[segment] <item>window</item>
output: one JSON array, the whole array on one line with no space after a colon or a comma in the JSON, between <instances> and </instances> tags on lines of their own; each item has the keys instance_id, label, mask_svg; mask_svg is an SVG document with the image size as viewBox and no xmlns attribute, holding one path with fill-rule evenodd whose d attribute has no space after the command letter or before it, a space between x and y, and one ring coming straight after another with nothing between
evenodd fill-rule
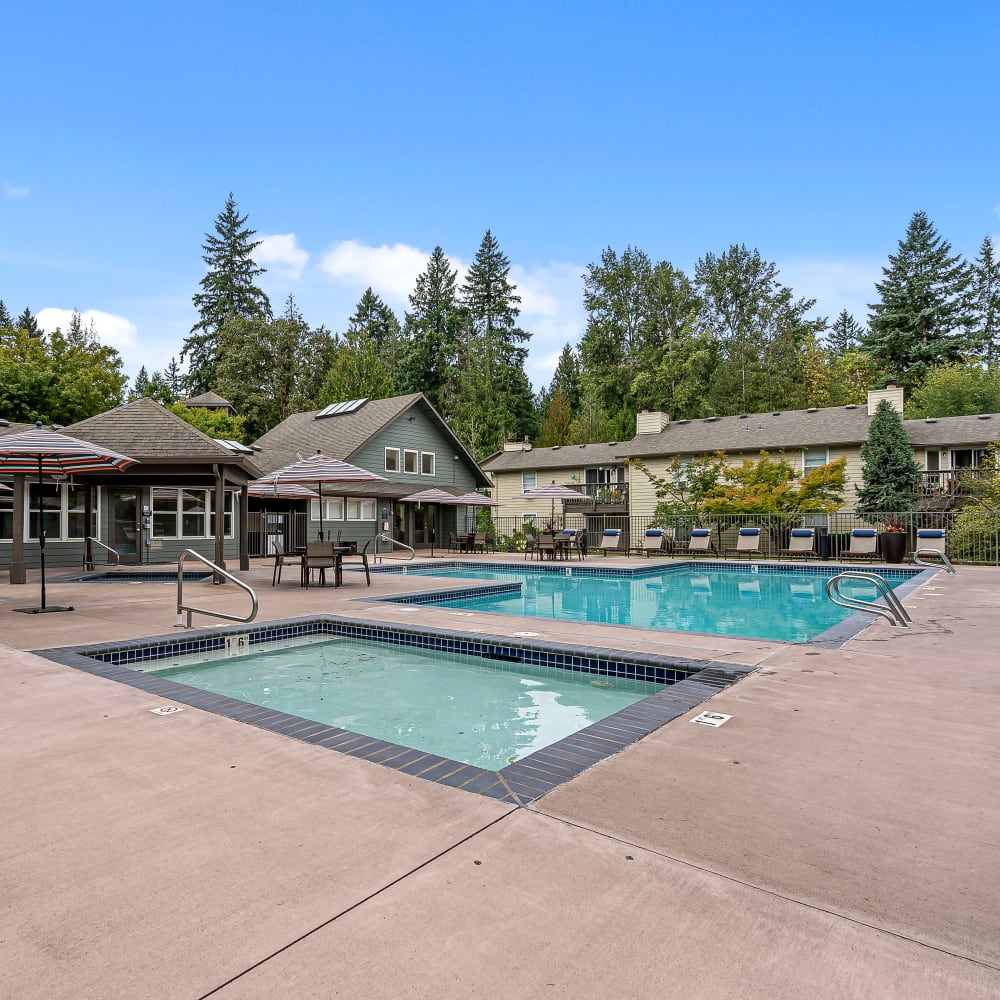
<instances>
[{"instance_id":1,"label":"window","mask_svg":"<svg viewBox=\"0 0 1000 1000\"><path fill-rule=\"evenodd\" d=\"M29 538L38 538L38 524L40 511L43 521L46 538L55 540L81 539L88 535L84 513L86 487L75 484L42 483L41 505L39 504L38 483L29 484ZM0 538L12 538L13 501L10 494L1 494L0 499ZM89 534L96 537L98 505L95 501ZM9 504L10 524L6 525L3 517L4 503Z\"/></svg>"},{"instance_id":2,"label":"window","mask_svg":"<svg viewBox=\"0 0 1000 1000\"><path fill-rule=\"evenodd\" d=\"M375 499L349 499L347 502L347 521L374 521L376 517L376 508Z\"/></svg>"},{"instance_id":3,"label":"window","mask_svg":"<svg viewBox=\"0 0 1000 1000\"><path fill-rule=\"evenodd\" d=\"M981 449L960 449L952 451L952 468L956 469L965 468L978 468L982 463L985 456L985 450Z\"/></svg>"},{"instance_id":4,"label":"window","mask_svg":"<svg viewBox=\"0 0 1000 1000\"><path fill-rule=\"evenodd\" d=\"M934 450L928 449L926 452L926 458L925 469L929 472L938 472L941 468L940 460L941 456L940 450Z\"/></svg>"},{"instance_id":5,"label":"window","mask_svg":"<svg viewBox=\"0 0 1000 1000\"><path fill-rule=\"evenodd\" d=\"M403 469L404 473L416 474L417 468L418 452L414 450L403 450Z\"/></svg>"},{"instance_id":6,"label":"window","mask_svg":"<svg viewBox=\"0 0 1000 1000\"><path fill-rule=\"evenodd\" d=\"M327 521L340 521L344 520L344 498L332 498L328 499L324 498L324 515L323 519ZM313 521L320 521L320 499L310 500L310 519Z\"/></svg>"},{"instance_id":7,"label":"window","mask_svg":"<svg viewBox=\"0 0 1000 1000\"><path fill-rule=\"evenodd\" d=\"M205 538L214 536L215 520L213 509L214 490L198 489L184 489L153 487L152 492L152 533L154 538ZM227 489L224 493L223 512L223 534L227 537L233 537L234 527L235 492Z\"/></svg>"},{"instance_id":8,"label":"window","mask_svg":"<svg viewBox=\"0 0 1000 1000\"><path fill-rule=\"evenodd\" d=\"M536 525L537 513L524 513L522 516L522 527L533 527Z\"/></svg>"},{"instance_id":9,"label":"window","mask_svg":"<svg viewBox=\"0 0 1000 1000\"><path fill-rule=\"evenodd\" d=\"M805 449L803 452L803 473L807 473L822 466L827 464L829 460L828 449L817 448L815 449Z\"/></svg>"},{"instance_id":10,"label":"window","mask_svg":"<svg viewBox=\"0 0 1000 1000\"><path fill-rule=\"evenodd\" d=\"M13 528L14 494L0 491L0 540L9 541L13 540Z\"/></svg>"},{"instance_id":11,"label":"window","mask_svg":"<svg viewBox=\"0 0 1000 1000\"><path fill-rule=\"evenodd\" d=\"M396 448L385 448L385 471L390 472L400 472L400 449Z\"/></svg>"},{"instance_id":12,"label":"window","mask_svg":"<svg viewBox=\"0 0 1000 1000\"><path fill-rule=\"evenodd\" d=\"M537 478L537 473L533 471L531 472L522 472L522 492L536 488Z\"/></svg>"},{"instance_id":13,"label":"window","mask_svg":"<svg viewBox=\"0 0 1000 1000\"><path fill-rule=\"evenodd\" d=\"M435 472L436 461L434 453L422 452L420 455L420 469L422 475L434 476Z\"/></svg>"}]
</instances>

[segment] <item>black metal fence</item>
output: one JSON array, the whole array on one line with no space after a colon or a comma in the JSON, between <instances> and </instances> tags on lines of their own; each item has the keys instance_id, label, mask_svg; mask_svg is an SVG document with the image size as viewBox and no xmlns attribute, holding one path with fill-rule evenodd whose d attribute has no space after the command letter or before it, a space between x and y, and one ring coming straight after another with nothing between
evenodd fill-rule
<instances>
[{"instance_id":1,"label":"black metal fence","mask_svg":"<svg viewBox=\"0 0 1000 1000\"><path fill-rule=\"evenodd\" d=\"M307 541L307 521L305 512L272 512L250 511L248 515L248 549L250 557L271 556L279 546L282 551L288 552L305 545Z\"/></svg>"},{"instance_id":2,"label":"black metal fence","mask_svg":"<svg viewBox=\"0 0 1000 1000\"><path fill-rule=\"evenodd\" d=\"M945 532L946 552L954 562L985 565L1000 565L1000 513L981 507L967 507L959 511L914 511L901 514L867 515L845 512L822 515L759 514L691 517L679 516L663 517L565 512L538 518L534 526L519 516L492 516L492 533L499 551L521 551L526 533L536 533L550 526L557 531L567 528L587 531L592 550L605 529L617 529L623 533L622 548L634 551L640 548L647 528L661 528L672 542L673 553L682 555L688 544L692 528L710 528L713 546L718 554L736 547L740 528L753 526L761 528L760 555L776 559L788 546L792 528L811 527L816 531L815 552L822 558L836 561L851 549L851 533L856 528L874 528L879 534L891 524L897 525L906 538L905 552L907 559L917 546L917 531L921 529L941 529ZM874 560L882 559L880 543Z\"/></svg>"}]
</instances>

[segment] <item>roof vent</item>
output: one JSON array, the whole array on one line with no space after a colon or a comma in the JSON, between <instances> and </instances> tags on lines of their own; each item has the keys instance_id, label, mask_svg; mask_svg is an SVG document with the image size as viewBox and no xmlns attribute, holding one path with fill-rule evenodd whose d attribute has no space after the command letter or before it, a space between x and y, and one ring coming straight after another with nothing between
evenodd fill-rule
<instances>
[{"instance_id":1,"label":"roof vent","mask_svg":"<svg viewBox=\"0 0 1000 1000\"><path fill-rule=\"evenodd\" d=\"M585 443L583 444L579 444L579 446L578 447L582 449L587 447Z\"/></svg>"},{"instance_id":2,"label":"roof vent","mask_svg":"<svg viewBox=\"0 0 1000 1000\"><path fill-rule=\"evenodd\" d=\"M5 419L0 418L0 427L8 427L10 422Z\"/></svg>"},{"instance_id":3,"label":"roof vent","mask_svg":"<svg viewBox=\"0 0 1000 1000\"><path fill-rule=\"evenodd\" d=\"M852 410L857 408L857 404L850 403L852 404L845 404L845 409Z\"/></svg>"},{"instance_id":4,"label":"roof vent","mask_svg":"<svg viewBox=\"0 0 1000 1000\"><path fill-rule=\"evenodd\" d=\"M818 408L814 407L810 407L805 411L809 413L814 413L818 411Z\"/></svg>"},{"instance_id":5,"label":"roof vent","mask_svg":"<svg viewBox=\"0 0 1000 1000\"><path fill-rule=\"evenodd\" d=\"M342 415L355 412L369 401L368 397L340 402L332 404L317 412L316 419L329 417L337 415Z\"/></svg>"},{"instance_id":6,"label":"roof vent","mask_svg":"<svg viewBox=\"0 0 1000 1000\"><path fill-rule=\"evenodd\" d=\"M749 418L747 413L742 413L744 414L739 414L738 417L740 419L745 419Z\"/></svg>"},{"instance_id":7,"label":"roof vent","mask_svg":"<svg viewBox=\"0 0 1000 1000\"><path fill-rule=\"evenodd\" d=\"M928 418L925 418L925 423L935 423L937 422L937 418L930 417L926 417Z\"/></svg>"},{"instance_id":8,"label":"roof vent","mask_svg":"<svg viewBox=\"0 0 1000 1000\"><path fill-rule=\"evenodd\" d=\"M690 418L685 418L675 421L678 424L686 424L690 422Z\"/></svg>"},{"instance_id":9,"label":"roof vent","mask_svg":"<svg viewBox=\"0 0 1000 1000\"><path fill-rule=\"evenodd\" d=\"M719 416L711 416L707 418L705 418L707 422L714 422L719 420Z\"/></svg>"},{"instance_id":10,"label":"roof vent","mask_svg":"<svg viewBox=\"0 0 1000 1000\"><path fill-rule=\"evenodd\" d=\"M772 415L775 416L779 416L781 415L781 411L773 411Z\"/></svg>"},{"instance_id":11,"label":"roof vent","mask_svg":"<svg viewBox=\"0 0 1000 1000\"><path fill-rule=\"evenodd\" d=\"M982 420L986 420L991 418L991 414L987 413L983 413L978 415L978 419Z\"/></svg>"},{"instance_id":12,"label":"roof vent","mask_svg":"<svg viewBox=\"0 0 1000 1000\"><path fill-rule=\"evenodd\" d=\"M616 440L608 442L608 444L613 446L618 444L618 442L619 441Z\"/></svg>"},{"instance_id":13,"label":"roof vent","mask_svg":"<svg viewBox=\"0 0 1000 1000\"><path fill-rule=\"evenodd\" d=\"M558 449L562 446L558 445L553 445L555 446L552 446L551 450L560 450Z\"/></svg>"}]
</instances>

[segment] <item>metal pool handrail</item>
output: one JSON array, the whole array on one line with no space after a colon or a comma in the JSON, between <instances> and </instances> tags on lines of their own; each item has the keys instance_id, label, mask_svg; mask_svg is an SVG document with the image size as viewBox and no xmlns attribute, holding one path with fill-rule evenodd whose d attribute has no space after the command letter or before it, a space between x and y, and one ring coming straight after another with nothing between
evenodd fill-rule
<instances>
[{"instance_id":1,"label":"metal pool handrail","mask_svg":"<svg viewBox=\"0 0 1000 1000\"><path fill-rule=\"evenodd\" d=\"M235 622L246 623L253 621L258 614L258 597L251 587L194 550L185 549L178 558L177 595L177 616L176 627L192 627L192 614L195 612ZM252 610L247 618L216 611L189 606L183 603L183 565L188 556L195 558L249 594L252 600ZM187 611L187 621L185 626L183 619L183 611Z\"/></svg>"},{"instance_id":2,"label":"metal pool handrail","mask_svg":"<svg viewBox=\"0 0 1000 1000\"><path fill-rule=\"evenodd\" d=\"M120 555L117 550L107 545L96 538L88 536L85 540L85 546L83 568L86 571L95 569L92 548L88 549L87 543L96 544L114 556L114 561L112 565L120 565ZM89 551L90 559L87 558Z\"/></svg>"},{"instance_id":3,"label":"metal pool handrail","mask_svg":"<svg viewBox=\"0 0 1000 1000\"><path fill-rule=\"evenodd\" d=\"M411 561L415 556L415 549L406 544L394 539L387 535L379 533L378 538L391 544L408 550L409 555L397 555L391 552L387 553L376 553L374 558L378 561L385 559L395 559L403 561Z\"/></svg>"},{"instance_id":4,"label":"metal pool handrail","mask_svg":"<svg viewBox=\"0 0 1000 1000\"><path fill-rule=\"evenodd\" d=\"M884 578L877 574L852 571L846 571L833 576L825 585L825 590L830 600L837 605L854 610L878 615L886 619L894 627L908 627L912 619ZM847 579L859 580L874 585L886 602L887 607L845 595L840 592L840 582Z\"/></svg>"},{"instance_id":5,"label":"metal pool handrail","mask_svg":"<svg viewBox=\"0 0 1000 1000\"><path fill-rule=\"evenodd\" d=\"M949 573L954 574L958 571L950 559L942 550L930 547L923 547L914 551L913 556L913 562L918 565L937 568L937 564L923 561L919 556L937 556L942 560L943 568Z\"/></svg>"}]
</instances>

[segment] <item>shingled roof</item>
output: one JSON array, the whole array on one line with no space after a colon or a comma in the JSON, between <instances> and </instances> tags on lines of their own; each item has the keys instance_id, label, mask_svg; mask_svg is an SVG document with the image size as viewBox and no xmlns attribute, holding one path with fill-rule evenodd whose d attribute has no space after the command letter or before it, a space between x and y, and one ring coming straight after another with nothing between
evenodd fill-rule
<instances>
[{"instance_id":1,"label":"shingled roof","mask_svg":"<svg viewBox=\"0 0 1000 1000\"><path fill-rule=\"evenodd\" d=\"M235 407L230 402L214 392L210 391L193 397L188 398L182 401L184 406L195 408L226 408L235 411Z\"/></svg>"},{"instance_id":2,"label":"shingled roof","mask_svg":"<svg viewBox=\"0 0 1000 1000\"><path fill-rule=\"evenodd\" d=\"M647 458L664 456L708 454L718 451L730 453L767 451L774 452L823 447L857 447L866 441L871 419L865 404L674 421L658 433L638 434L629 441L615 444L537 448L499 453L484 462L484 467L493 472L603 465L630 457ZM913 447L945 447L959 445L984 445L1000 436L1000 414L990 414L910 420L903 421L909 441Z\"/></svg>"},{"instance_id":3,"label":"shingled roof","mask_svg":"<svg viewBox=\"0 0 1000 1000\"><path fill-rule=\"evenodd\" d=\"M437 421L443 432L452 438L455 448L465 454L474 467L475 461L421 392L394 397L368 400L355 411L317 420L317 410L292 414L276 427L266 433L253 444L257 453L253 461L269 472L281 468L298 460L299 456L308 456L320 452L326 456L347 461L367 442L389 424L414 406L422 406L431 418Z\"/></svg>"},{"instance_id":4,"label":"shingled roof","mask_svg":"<svg viewBox=\"0 0 1000 1000\"><path fill-rule=\"evenodd\" d=\"M141 463L189 463L194 464L221 463L239 466L255 477L261 474L256 461L230 450L149 398L141 398L73 424L65 429L68 434L112 449L135 459Z\"/></svg>"}]
</instances>

